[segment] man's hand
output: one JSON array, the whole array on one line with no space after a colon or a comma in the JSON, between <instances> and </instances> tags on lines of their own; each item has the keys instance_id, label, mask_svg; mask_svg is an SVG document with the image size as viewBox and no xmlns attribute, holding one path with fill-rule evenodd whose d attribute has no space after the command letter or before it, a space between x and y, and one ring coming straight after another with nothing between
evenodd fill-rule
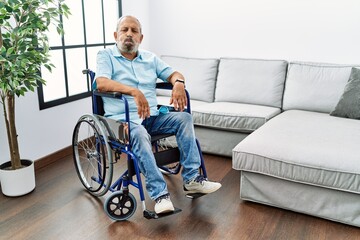
<instances>
[{"instance_id":1,"label":"man's hand","mask_svg":"<svg viewBox=\"0 0 360 240\"><path fill-rule=\"evenodd\" d=\"M103 77L99 77L96 79L97 87L99 91L110 92L118 92L129 95L133 96L138 109L138 114L141 119L146 119L144 118L150 117L150 108L147 100L142 92L136 88L130 87L110 79Z\"/></svg>"},{"instance_id":2,"label":"man's hand","mask_svg":"<svg viewBox=\"0 0 360 240\"><path fill-rule=\"evenodd\" d=\"M141 119L144 119L150 117L150 108L148 102L145 97L143 93L139 90L138 89L134 89L134 93L131 95L133 96L138 109L138 114Z\"/></svg>"},{"instance_id":3,"label":"man's hand","mask_svg":"<svg viewBox=\"0 0 360 240\"><path fill-rule=\"evenodd\" d=\"M185 110L184 109L187 105L187 98L186 96L184 84L178 82L173 85L172 94L170 101L170 104L173 104L175 109L181 111Z\"/></svg>"}]
</instances>

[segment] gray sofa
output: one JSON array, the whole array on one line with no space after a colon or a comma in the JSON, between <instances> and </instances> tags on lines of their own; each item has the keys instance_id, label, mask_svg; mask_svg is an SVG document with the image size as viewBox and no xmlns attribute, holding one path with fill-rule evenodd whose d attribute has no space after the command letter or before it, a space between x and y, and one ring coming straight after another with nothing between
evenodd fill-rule
<instances>
[{"instance_id":1,"label":"gray sofa","mask_svg":"<svg viewBox=\"0 0 360 240\"><path fill-rule=\"evenodd\" d=\"M270 119L280 113L287 65L287 61L277 60L237 59L233 58L211 59L202 59L167 56L162 56L162 59L184 74L186 78L186 88L190 92L192 111L194 122L195 131L203 152L231 157L233 148L242 140ZM160 104L169 104L169 91L158 91L158 100Z\"/></svg>"},{"instance_id":2,"label":"gray sofa","mask_svg":"<svg viewBox=\"0 0 360 240\"><path fill-rule=\"evenodd\" d=\"M360 66L351 66L317 63L289 62L281 60L242 59L238 58L202 59L162 56L164 60L186 75L186 86L190 93L195 130L204 152L228 156L232 156L233 168L240 171L240 198L316 216L360 227L360 124L358 112L360 112L360 79L349 81L351 75L354 80L352 69ZM169 98L168 93L159 91L158 102L166 104ZM351 101L345 98L352 94Z\"/></svg>"}]
</instances>

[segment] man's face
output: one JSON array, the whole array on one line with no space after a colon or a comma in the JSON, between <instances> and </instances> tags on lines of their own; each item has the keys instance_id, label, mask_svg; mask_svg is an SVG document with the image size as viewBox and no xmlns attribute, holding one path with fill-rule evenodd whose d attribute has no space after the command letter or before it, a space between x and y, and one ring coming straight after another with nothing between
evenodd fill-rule
<instances>
[{"instance_id":1,"label":"man's face","mask_svg":"<svg viewBox=\"0 0 360 240\"><path fill-rule=\"evenodd\" d=\"M125 17L120 23L118 27L118 31L114 33L115 40L120 51L120 52L127 53L136 53L141 42L142 42L143 36L141 32L140 26L138 22L135 18L129 17Z\"/></svg>"}]
</instances>

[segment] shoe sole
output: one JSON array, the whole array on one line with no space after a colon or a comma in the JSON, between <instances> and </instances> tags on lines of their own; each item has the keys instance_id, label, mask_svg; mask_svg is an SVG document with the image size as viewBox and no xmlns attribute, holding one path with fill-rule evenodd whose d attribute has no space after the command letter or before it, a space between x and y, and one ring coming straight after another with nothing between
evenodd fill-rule
<instances>
[{"instance_id":1,"label":"shoe sole","mask_svg":"<svg viewBox=\"0 0 360 240\"><path fill-rule=\"evenodd\" d=\"M207 191L191 190L187 190L184 186L184 190L185 194L197 194L195 193L203 194L207 194L212 193L216 191L221 188L222 185L219 186L219 187L207 190Z\"/></svg>"},{"instance_id":2,"label":"shoe sole","mask_svg":"<svg viewBox=\"0 0 360 240\"><path fill-rule=\"evenodd\" d=\"M161 214L173 212L175 211L174 207L173 209L166 209L159 212L154 212L157 214Z\"/></svg>"}]
</instances>

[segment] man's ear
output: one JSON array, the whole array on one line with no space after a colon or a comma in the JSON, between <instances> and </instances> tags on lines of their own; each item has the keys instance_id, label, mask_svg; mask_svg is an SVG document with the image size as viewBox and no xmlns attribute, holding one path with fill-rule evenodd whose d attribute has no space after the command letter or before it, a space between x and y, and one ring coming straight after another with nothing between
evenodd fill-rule
<instances>
[{"instance_id":1,"label":"man's ear","mask_svg":"<svg viewBox=\"0 0 360 240\"><path fill-rule=\"evenodd\" d=\"M140 40L140 44L142 42L143 38L143 34L141 34Z\"/></svg>"},{"instance_id":2,"label":"man's ear","mask_svg":"<svg viewBox=\"0 0 360 240\"><path fill-rule=\"evenodd\" d=\"M114 37L116 43L117 40L117 32L114 32Z\"/></svg>"}]
</instances>

